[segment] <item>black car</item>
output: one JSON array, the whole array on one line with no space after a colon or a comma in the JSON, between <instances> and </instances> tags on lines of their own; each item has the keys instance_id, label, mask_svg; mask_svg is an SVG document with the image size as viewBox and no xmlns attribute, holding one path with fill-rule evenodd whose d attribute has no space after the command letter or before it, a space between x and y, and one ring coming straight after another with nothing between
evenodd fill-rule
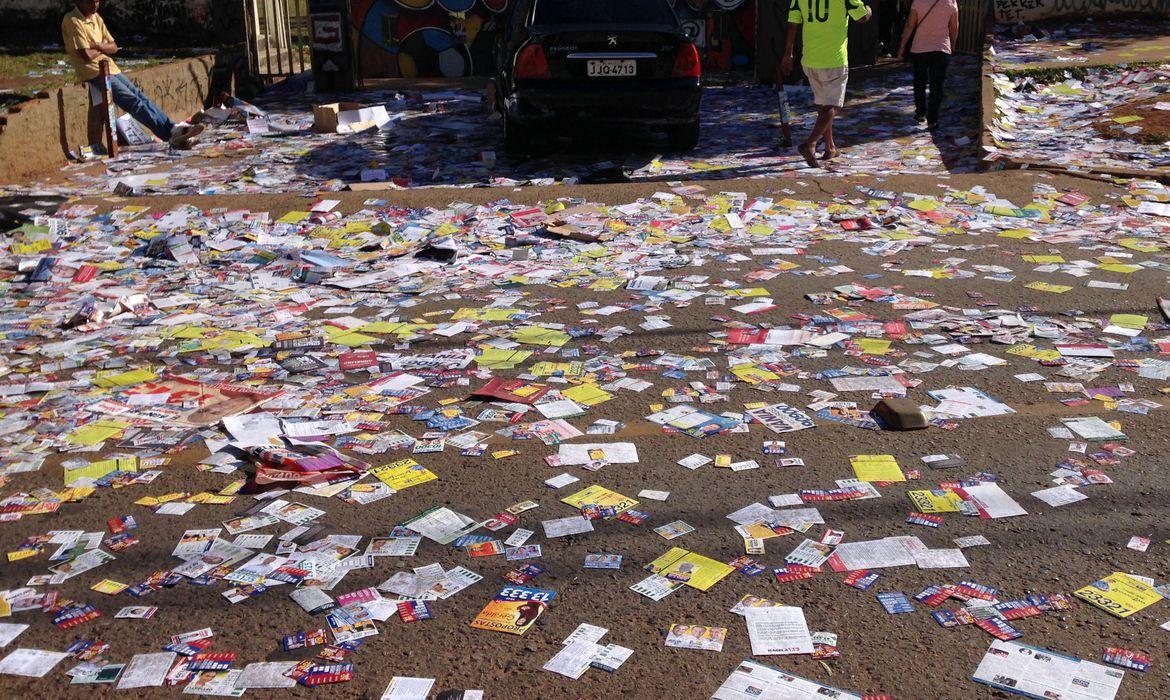
<instances>
[{"instance_id":1,"label":"black car","mask_svg":"<svg viewBox=\"0 0 1170 700\"><path fill-rule=\"evenodd\" d=\"M639 124L666 131L672 149L692 150L698 143L701 88L701 60L695 44L684 31L668 0L516 0L497 44L497 72L495 78L495 106L504 115L505 149L511 153L527 151L533 130L543 126L590 126L600 124Z\"/></svg>"}]
</instances>

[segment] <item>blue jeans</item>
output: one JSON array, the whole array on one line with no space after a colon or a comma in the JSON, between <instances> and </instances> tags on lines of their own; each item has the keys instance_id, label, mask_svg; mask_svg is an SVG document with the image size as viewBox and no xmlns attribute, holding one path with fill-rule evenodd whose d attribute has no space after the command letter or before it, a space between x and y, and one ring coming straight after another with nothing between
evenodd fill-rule
<instances>
[{"instance_id":1,"label":"blue jeans","mask_svg":"<svg viewBox=\"0 0 1170 700\"><path fill-rule=\"evenodd\" d=\"M169 141L175 123L135 85L123 74L116 74L111 77L111 94L113 102L163 141ZM103 78L99 77L90 81L97 89L104 90Z\"/></svg>"}]
</instances>

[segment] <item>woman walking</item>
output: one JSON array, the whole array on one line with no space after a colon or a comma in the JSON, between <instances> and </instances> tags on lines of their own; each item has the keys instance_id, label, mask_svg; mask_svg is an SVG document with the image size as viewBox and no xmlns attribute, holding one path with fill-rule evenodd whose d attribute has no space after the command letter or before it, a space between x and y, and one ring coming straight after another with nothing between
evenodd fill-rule
<instances>
[{"instance_id":1,"label":"woman walking","mask_svg":"<svg viewBox=\"0 0 1170 700\"><path fill-rule=\"evenodd\" d=\"M935 129L938 125L947 65L958 35L958 8L956 0L913 0L900 45L899 58L905 59L908 55L914 71L915 119L917 123L927 122L928 128Z\"/></svg>"}]
</instances>

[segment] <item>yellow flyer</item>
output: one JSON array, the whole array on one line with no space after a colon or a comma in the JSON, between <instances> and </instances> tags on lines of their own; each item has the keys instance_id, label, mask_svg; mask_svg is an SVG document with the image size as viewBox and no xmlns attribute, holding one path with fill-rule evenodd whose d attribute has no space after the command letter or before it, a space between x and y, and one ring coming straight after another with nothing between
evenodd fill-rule
<instances>
[{"instance_id":1,"label":"yellow flyer","mask_svg":"<svg viewBox=\"0 0 1170 700\"><path fill-rule=\"evenodd\" d=\"M1094 582L1074 592L1073 595L1115 616L1124 618L1163 599L1155 588L1124 573L1115 572L1102 579Z\"/></svg>"},{"instance_id":2,"label":"yellow flyer","mask_svg":"<svg viewBox=\"0 0 1170 700\"><path fill-rule=\"evenodd\" d=\"M664 554L646 566L646 570L660 575L672 581L679 581L690 587L703 591L707 590L734 571L733 567L718 561L678 547L673 547Z\"/></svg>"},{"instance_id":3,"label":"yellow flyer","mask_svg":"<svg viewBox=\"0 0 1170 700\"><path fill-rule=\"evenodd\" d=\"M964 501L961 497L949 490L914 490L906 493L920 513L929 514L936 513L959 512L959 504Z\"/></svg>"},{"instance_id":4,"label":"yellow flyer","mask_svg":"<svg viewBox=\"0 0 1170 700\"><path fill-rule=\"evenodd\" d=\"M619 514L637 505L638 501L611 490L598 485L592 485L563 499L562 502L579 509L584 505L589 504L605 507L613 507Z\"/></svg>"},{"instance_id":5,"label":"yellow flyer","mask_svg":"<svg viewBox=\"0 0 1170 700\"><path fill-rule=\"evenodd\" d=\"M523 635L544 611L555 597L555 591L517 586L505 586L470 623L473 628L519 635Z\"/></svg>"},{"instance_id":6,"label":"yellow flyer","mask_svg":"<svg viewBox=\"0 0 1170 700\"><path fill-rule=\"evenodd\" d=\"M438 479L436 475L412 459L407 458L402 460L374 468L370 473L388 486L399 491Z\"/></svg>"},{"instance_id":7,"label":"yellow flyer","mask_svg":"<svg viewBox=\"0 0 1170 700\"><path fill-rule=\"evenodd\" d=\"M893 455L855 455L850 458L851 464L859 480L870 482L903 482L907 480Z\"/></svg>"},{"instance_id":8,"label":"yellow flyer","mask_svg":"<svg viewBox=\"0 0 1170 700\"><path fill-rule=\"evenodd\" d=\"M91 590L110 595L115 595L127 589L130 585L108 579L105 579L91 586Z\"/></svg>"}]
</instances>

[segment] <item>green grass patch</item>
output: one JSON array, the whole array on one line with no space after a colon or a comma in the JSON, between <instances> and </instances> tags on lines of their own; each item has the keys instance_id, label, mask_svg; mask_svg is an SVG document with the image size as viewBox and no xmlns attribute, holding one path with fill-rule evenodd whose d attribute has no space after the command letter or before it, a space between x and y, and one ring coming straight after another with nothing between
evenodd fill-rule
<instances>
[{"instance_id":1,"label":"green grass patch","mask_svg":"<svg viewBox=\"0 0 1170 700\"><path fill-rule=\"evenodd\" d=\"M1081 80L1087 77L1091 71L1114 69L1131 69L1145 67L1154 67L1165 65L1169 61L1144 61L1140 62L1129 62L1114 64L1105 64L1027 68L997 71L1013 80L1024 78L1030 78L1041 83L1047 83L1060 82L1071 78Z\"/></svg>"}]
</instances>

